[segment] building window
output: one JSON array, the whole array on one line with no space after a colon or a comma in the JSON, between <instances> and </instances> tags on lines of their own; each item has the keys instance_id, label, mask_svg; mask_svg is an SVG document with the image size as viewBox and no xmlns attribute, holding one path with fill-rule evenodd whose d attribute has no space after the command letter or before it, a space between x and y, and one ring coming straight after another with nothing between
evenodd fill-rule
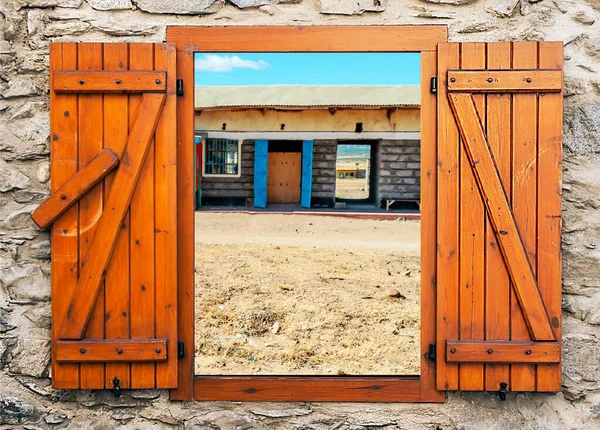
<instances>
[{"instance_id":1,"label":"building window","mask_svg":"<svg viewBox=\"0 0 600 430\"><path fill-rule=\"evenodd\" d=\"M204 143L204 175L239 175L240 169L239 165L240 143L238 140L207 138Z\"/></svg>"}]
</instances>

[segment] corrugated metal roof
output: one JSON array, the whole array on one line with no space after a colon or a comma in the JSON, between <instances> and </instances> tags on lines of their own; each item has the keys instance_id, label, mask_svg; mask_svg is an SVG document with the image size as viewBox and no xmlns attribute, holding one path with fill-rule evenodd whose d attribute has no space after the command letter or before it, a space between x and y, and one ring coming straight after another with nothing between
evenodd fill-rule
<instances>
[{"instance_id":1,"label":"corrugated metal roof","mask_svg":"<svg viewBox=\"0 0 600 430\"><path fill-rule=\"evenodd\" d=\"M248 107L344 107L359 106L386 107L420 106L420 86L416 85L392 86L310 86L276 85L274 86L237 86L217 87L195 86L195 107L198 109Z\"/></svg>"}]
</instances>

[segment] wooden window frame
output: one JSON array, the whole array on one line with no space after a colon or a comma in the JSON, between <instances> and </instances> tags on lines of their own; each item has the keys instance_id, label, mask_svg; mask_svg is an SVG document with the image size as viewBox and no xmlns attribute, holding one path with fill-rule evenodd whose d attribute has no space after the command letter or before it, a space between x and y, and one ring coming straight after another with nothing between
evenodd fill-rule
<instances>
[{"instance_id":1,"label":"wooden window frame","mask_svg":"<svg viewBox=\"0 0 600 430\"><path fill-rule=\"evenodd\" d=\"M167 42L177 44L177 79L183 79L184 93L177 102L178 154L177 159L178 209L178 339L186 345L186 355L178 361L178 388L170 391L172 400L239 401L339 401L368 402L444 402L445 392L436 390L436 362L427 358L428 346L436 343L436 190L437 103L436 95L430 92L429 78L437 75L437 43L447 42L447 27L443 25L381 26L235 27L207 27L167 26ZM194 145L187 144L194 140L194 55L198 52L413 52L421 54L421 298L420 376L194 376L194 333L195 315L194 296Z\"/></svg>"},{"instance_id":2,"label":"wooden window frame","mask_svg":"<svg viewBox=\"0 0 600 430\"><path fill-rule=\"evenodd\" d=\"M237 167L237 173L233 174L221 174L205 173L206 165L208 145L208 139L219 139L217 138L203 137L202 158L202 170L201 168L202 177L213 178L219 178L217 177L226 178L237 178L241 177L242 169L241 162L242 140L238 139L225 139L228 140L237 140L237 152L238 156Z\"/></svg>"}]
</instances>

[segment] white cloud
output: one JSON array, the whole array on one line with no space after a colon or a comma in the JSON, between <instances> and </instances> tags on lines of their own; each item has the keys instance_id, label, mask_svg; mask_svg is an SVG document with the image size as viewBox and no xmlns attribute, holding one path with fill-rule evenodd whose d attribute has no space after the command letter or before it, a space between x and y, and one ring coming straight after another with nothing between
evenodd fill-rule
<instances>
[{"instance_id":1,"label":"white cloud","mask_svg":"<svg viewBox=\"0 0 600 430\"><path fill-rule=\"evenodd\" d=\"M198 58L195 63L196 70L214 72L229 72L236 68L240 68L256 70L260 70L269 67L269 64L265 61L261 60L257 61L245 60L237 56L222 56L211 54L207 54L202 58Z\"/></svg>"}]
</instances>

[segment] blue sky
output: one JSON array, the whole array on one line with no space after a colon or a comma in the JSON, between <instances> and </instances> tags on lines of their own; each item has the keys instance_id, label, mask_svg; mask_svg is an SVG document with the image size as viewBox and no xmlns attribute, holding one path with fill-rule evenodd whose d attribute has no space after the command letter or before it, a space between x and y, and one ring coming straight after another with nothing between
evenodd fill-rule
<instances>
[{"instance_id":1,"label":"blue sky","mask_svg":"<svg viewBox=\"0 0 600 430\"><path fill-rule=\"evenodd\" d=\"M420 55L411 53L229 53L225 54L197 53L195 57L195 84L207 86L266 85L407 85L420 83Z\"/></svg>"}]
</instances>

